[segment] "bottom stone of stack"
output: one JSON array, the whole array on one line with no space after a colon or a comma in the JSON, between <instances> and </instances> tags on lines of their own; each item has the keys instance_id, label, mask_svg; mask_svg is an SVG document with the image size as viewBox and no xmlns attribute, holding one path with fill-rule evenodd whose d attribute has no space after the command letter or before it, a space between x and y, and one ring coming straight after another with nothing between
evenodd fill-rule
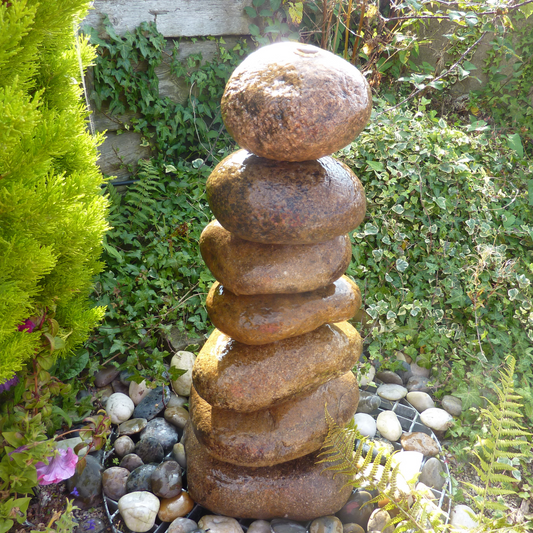
<instances>
[{"instance_id":1,"label":"bottom stone of stack","mask_svg":"<svg viewBox=\"0 0 533 533\"><path fill-rule=\"evenodd\" d=\"M349 478L342 475L333 476L333 471L324 471L325 463L317 464L319 451L295 460L269 467L254 468L237 466L214 459L195 437L192 427L188 425L186 429L185 444L187 456L187 481L189 493L194 500L212 512L233 517L259 519L286 518L301 521L311 520L318 517L335 514L347 501L351 493L351 486L343 487Z\"/></svg>"}]
</instances>

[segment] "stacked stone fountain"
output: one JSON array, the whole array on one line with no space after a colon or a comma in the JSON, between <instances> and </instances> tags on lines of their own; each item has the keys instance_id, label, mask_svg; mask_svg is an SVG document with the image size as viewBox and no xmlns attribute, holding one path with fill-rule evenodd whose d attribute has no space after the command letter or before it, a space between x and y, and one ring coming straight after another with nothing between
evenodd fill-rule
<instances>
[{"instance_id":1,"label":"stacked stone fountain","mask_svg":"<svg viewBox=\"0 0 533 533\"><path fill-rule=\"evenodd\" d=\"M356 379L351 371L362 351L362 340L348 321L362 305L359 288L343 274L352 258L348 233L359 225L365 216L365 197L361 183L348 167L329 155L349 144L367 124L371 109L371 95L367 82L356 68L335 55L312 46L284 42L255 51L233 72L221 102L225 126L242 148L217 165L207 182L207 199L217 220L206 227L199 241L203 258L217 280L206 299L209 315L216 328L198 356L193 371L193 388L190 399L191 421L185 436L188 490L195 501L214 512L233 517L270 519L278 516L301 521L335 513L346 503L351 491L344 478L325 471L316 459L326 436L325 407L339 426L347 423L357 410L359 395Z\"/></svg>"}]
</instances>

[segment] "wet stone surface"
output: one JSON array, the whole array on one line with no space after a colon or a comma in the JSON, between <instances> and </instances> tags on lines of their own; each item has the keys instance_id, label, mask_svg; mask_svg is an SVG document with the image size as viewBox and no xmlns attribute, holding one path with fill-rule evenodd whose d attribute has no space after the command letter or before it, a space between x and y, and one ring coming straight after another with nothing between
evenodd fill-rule
<instances>
[{"instance_id":1,"label":"wet stone surface","mask_svg":"<svg viewBox=\"0 0 533 533\"><path fill-rule=\"evenodd\" d=\"M316 389L320 384L348 372L356 363L362 350L362 340L355 328L345 321L334 325L330 324L322 326L307 334L260 346L249 346L238 342L215 330L199 353L193 373L194 386L201 397L215 407L243 412L255 411L279 404L296 395Z\"/></svg>"},{"instance_id":2,"label":"wet stone surface","mask_svg":"<svg viewBox=\"0 0 533 533\"><path fill-rule=\"evenodd\" d=\"M251 295L258 294L291 294L316 290L332 283L340 277L349 266L352 254L349 236L343 235L321 243L305 245L281 245L256 243L239 238L223 228L218 221L213 221L204 229L200 238L200 248L203 259L215 278L226 288L235 294Z\"/></svg>"},{"instance_id":3,"label":"wet stone surface","mask_svg":"<svg viewBox=\"0 0 533 533\"><path fill-rule=\"evenodd\" d=\"M206 193L210 207L219 222L226 230L243 239L264 244L313 244L329 240L352 231L362 222L366 211L366 202L364 190L359 180L347 166L329 156L316 160L293 163L266 160L244 150L239 150L219 163L207 180Z\"/></svg>"},{"instance_id":4,"label":"wet stone surface","mask_svg":"<svg viewBox=\"0 0 533 533\"><path fill-rule=\"evenodd\" d=\"M206 306L210 319L219 330L239 342L250 345L261 345L308 333L326 323L336 323L352 318L361 305L361 293L356 284L344 275L332 284L315 291L288 295L269 294L265 295L235 295L217 282L213 285L207 297Z\"/></svg>"},{"instance_id":5,"label":"wet stone surface","mask_svg":"<svg viewBox=\"0 0 533 533\"><path fill-rule=\"evenodd\" d=\"M324 415L324 405L328 405L328 412L338 425L343 426L349 421L356 411L359 393L353 372L348 372L342 376L327 382L314 391L268 409L247 413L242 413L214 408L197 395L194 388L191 397L191 421L198 439L208 450L211 455L219 460L243 466L255 467L270 466L292 460L315 451L322 445L327 433L327 426Z\"/></svg>"}]
</instances>

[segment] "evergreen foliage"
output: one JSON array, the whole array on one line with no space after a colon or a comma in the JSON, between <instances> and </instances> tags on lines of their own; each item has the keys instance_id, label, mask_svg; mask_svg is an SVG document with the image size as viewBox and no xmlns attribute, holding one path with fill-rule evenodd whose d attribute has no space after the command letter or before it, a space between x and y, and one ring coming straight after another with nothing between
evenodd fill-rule
<instances>
[{"instance_id":1,"label":"evergreen foliage","mask_svg":"<svg viewBox=\"0 0 533 533\"><path fill-rule=\"evenodd\" d=\"M66 355L85 338L103 314L103 309L91 307L88 298L93 276L103 268L99 260L102 237L107 227L105 219L106 201L101 192L102 178L96 165L98 139L86 133L86 110L80 99L80 61L86 66L94 57L93 49L82 39L76 46L75 25L88 7L87 0L16 0L0 3L0 384L12 377L42 347L41 332L19 331L19 326L32 316L39 330L46 320L55 319L49 347L61 355Z\"/></svg>"}]
</instances>

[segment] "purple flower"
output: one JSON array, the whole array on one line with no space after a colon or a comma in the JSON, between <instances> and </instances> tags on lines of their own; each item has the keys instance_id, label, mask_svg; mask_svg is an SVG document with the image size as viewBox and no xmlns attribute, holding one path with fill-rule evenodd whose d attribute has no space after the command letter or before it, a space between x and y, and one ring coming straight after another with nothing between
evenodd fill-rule
<instances>
[{"instance_id":1,"label":"purple flower","mask_svg":"<svg viewBox=\"0 0 533 533\"><path fill-rule=\"evenodd\" d=\"M72 495L76 497L79 497L79 493L76 487L74 487L74 489L69 493Z\"/></svg>"},{"instance_id":2,"label":"purple flower","mask_svg":"<svg viewBox=\"0 0 533 533\"><path fill-rule=\"evenodd\" d=\"M42 462L37 463L36 465L38 480L40 485L47 485L60 482L73 476L75 472L78 457L70 447L66 450L60 449L56 449L53 456L48 459L48 465Z\"/></svg>"},{"instance_id":3,"label":"purple flower","mask_svg":"<svg viewBox=\"0 0 533 533\"><path fill-rule=\"evenodd\" d=\"M18 326L18 330L21 331L27 331L31 333L35 329L36 325L34 322L29 319L26 319L24 323Z\"/></svg>"},{"instance_id":4,"label":"purple flower","mask_svg":"<svg viewBox=\"0 0 533 533\"><path fill-rule=\"evenodd\" d=\"M15 376L1 384L0 385L0 394L7 391L14 386L19 383L19 380L17 376Z\"/></svg>"}]
</instances>

